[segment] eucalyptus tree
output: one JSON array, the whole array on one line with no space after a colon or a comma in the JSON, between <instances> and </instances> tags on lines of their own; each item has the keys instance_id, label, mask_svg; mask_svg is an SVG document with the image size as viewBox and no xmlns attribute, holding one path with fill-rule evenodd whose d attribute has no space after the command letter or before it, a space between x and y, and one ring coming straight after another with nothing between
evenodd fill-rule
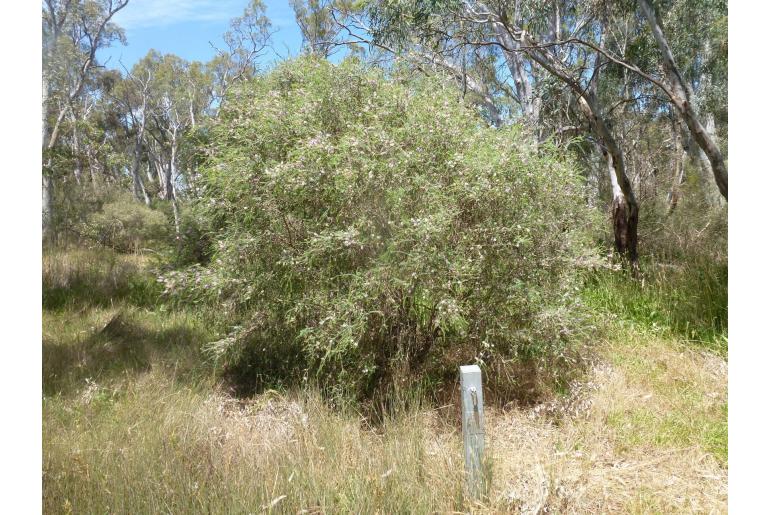
<instances>
[{"instance_id":1,"label":"eucalyptus tree","mask_svg":"<svg viewBox=\"0 0 770 515\"><path fill-rule=\"evenodd\" d=\"M430 39L421 31L413 31L409 25L401 20L388 26L388 35L383 38L382 26L372 27L372 15L376 12L371 4L365 8L335 1L331 16L339 28L337 44L359 49L369 48L367 59L374 64L386 68L394 65L405 66L426 75L443 74L453 79L461 90L463 99L478 106L485 118L494 126L502 126L505 116L505 102L500 100L500 93L509 93L511 88L505 88L504 80L499 80L495 64L495 52L487 47L476 47L470 51L466 48L459 49L450 43Z\"/></svg>"},{"instance_id":2,"label":"eucalyptus tree","mask_svg":"<svg viewBox=\"0 0 770 515\"><path fill-rule=\"evenodd\" d=\"M180 217L178 200L180 185L184 183L187 170L180 157L183 141L187 135L211 109L212 76L201 63L187 61L173 54L163 54L152 50L127 73L124 83L126 87L122 102L127 107L127 116L134 135L134 155L131 175L134 182L134 193L137 199L149 202L142 180L140 169L142 162L146 163L148 179L154 177L151 169L155 167L160 199L171 202L177 233L180 229Z\"/></svg>"},{"instance_id":3,"label":"eucalyptus tree","mask_svg":"<svg viewBox=\"0 0 770 515\"><path fill-rule=\"evenodd\" d=\"M296 21L302 35L302 46L305 52L318 55L327 59L337 48L337 39L341 28L335 21L333 14L333 9L342 7L331 0L290 0L290 4L294 12Z\"/></svg>"},{"instance_id":4,"label":"eucalyptus tree","mask_svg":"<svg viewBox=\"0 0 770 515\"><path fill-rule=\"evenodd\" d=\"M362 39L361 32L369 35L366 42L401 55L415 55L454 74L464 91L470 85L490 106L486 111L497 125L513 119L527 126L537 142L549 138L560 142L582 133L591 147L600 151L603 171L609 179L615 248L636 266L640 193L649 182L655 187L664 152L674 157L670 198L684 177L684 167L676 164L689 153L705 155L722 195L727 195L727 169L715 136L714 115L698 112L709 97L711 111L722 113L726 98L715 101L708 88L721 92L726 81L726 48L721 39L720 27L726 27L726 2L719 0L664 0L653 6L650 0L616 2L561 0L450 0L426 2L419 0L370 0L342 22L352 39ZM475 69L466 66L468 56L478 57L483 51L490 57L487 68ZM660 146L661 131L671 130L671 142ZM699 13L697 23L690 23L689 12ZM663 8L668 13L664 21L657 12ZM672 43L667 39L666 32L677 35ZM638 158L642 147L646 158ZM669 123L672 129L661 129Z\"/></svg>"},{"instance_id":5,"label":"eucalyptus tree","mask_svg":"<svg viewBox=\"0 0 770 515\"><path fill-rule=\"evenodd\" d=\"M223 101L228 90L232 85L240 81L248 79L255 75L257 63L269 47L272 34L270 21L266 15L266 8L262 0L251 0L241 16L231 20L229 29L223 34L225 49L214 47L217 55L205 65L212 77L211 97L210 102L217 110Z\"/></svg>"},{"instance_id":6,"label":"eucalyptus tree","mask_svg":"<svg viewBox=\"0 0 770 515\"><path fill-rule=\"evenodd\" d=\"M125 41L122 30L111 21L114 15L128 4L128 0L44 0L42 13L43 55L42 77L43 83L42 116L42 144L45 165L42 176L42 224L44 237L48 236L53 210L53 174L50 155L59 140L60 134L68 114L73 115L73 105L81 95L97 63L96 56L97 51L115 41Z\"/></svg>"},{"instance_id":7,"label":"eucalyptus tree","mask_svg":"<svg viewBox=\"0 0 770 515\"><path fill-rule=\"evenodd\" d=\"M135 199L149 205L151 201L146 189L140 172L143 150L146 146L146 131L152 92L155 85L153 79L154 72L153 67L147 65L148 56L134 65L132 71L126 70L125 78L117 89L115 97L119 103L123 106L126 117L126 124L131 130L133 134L133 158L130 171Z\"/></svg>"},{"instance_id":8,"label":"eucalyptus tree","mask_svg":"<svg viewBox=\"0 0 770 515\"><path fill-rule=\"evenodd\" d=\"M592 5L569 1L559 2L450 1L426 3L416 0L398 1L372 1L365 8L375 43L397 44L417 34L422 46L453 51L486 47L495 48L508 73L509 95L515 99L520 107L520 117L536 131L542 124L541 113L545 86L555 81L570 91L574 100L570 109L583 116L583 122L604 157L604 165L612 186L612 214L615 245L618 252L627 256L635 268L638 259L637 234L639 207L626 170L624 154L614 132L598 89L607 61L603 50L608 45L607 30L601 10ZM588 47L572 41L591 41Z\"/></svg>"},{"instance_id":9,"label":"eucalyptus tree","mask_svg":"<svg viewBox=\"0 0 770 515\"><path fill-rule=\"evenodd\" d=\"M728 193L728 174L726 165L720 149L709 130L702 124L691 84L687 82L677 63L657 12L650 0L638 0L641 10L648 23L650 30L662 56L662 67L667 79L667 84L661 83L657 84L663 89L686 123L695 141L708 158L717 185L721 194L727 199Z\"/></svg>"}]
</instances>

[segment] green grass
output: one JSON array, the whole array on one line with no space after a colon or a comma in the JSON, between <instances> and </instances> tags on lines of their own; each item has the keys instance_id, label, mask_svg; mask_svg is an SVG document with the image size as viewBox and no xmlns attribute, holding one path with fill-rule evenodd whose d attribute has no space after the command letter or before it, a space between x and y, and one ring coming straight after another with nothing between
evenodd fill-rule
<instances>
[{"instance_id":1,"label":"green grass","mask_svg":"<svg viewBox=\"0 0 770 515\"><path fill-rule=\"evenodd\" d=\"M727 357L727 262L699 258L689 258L675 264L657 263L650 260L642 265L642 280L634 280L624 271L602 270L593 274L583 292L583 298L599 317L605 317L603 357L624 373L636 390L630 399L619 399L606 415L606 423L613 433L616 450L621 453L636 449L663 449L699 447L713 455L722 466L727 466L727 410L726 387L720 374L702 368L705 364L718 362Z\"/></svg>"},{"instance_id":2,"label":"green grass","mask_svg":"<svg viewBox=\"0 0 770 515\"><path fill-rule=\"evenodd\" d=\"M608 425L616 432L617 444L621 452L634 448L646 447L653 448L671 448L680 449L698 445L714 455L722 465L727 465L727 417L722 418L722 409L700 412L693 416L694 406L680 406L670 413L662 415L656 409L640 408L627 411L619 411L611 413L607 420Z\"/></svg>"},{"instance_id":3,"label":"green grass","mask_svg":"<svg viewBox=\"0 0 770 515\"><path fill-rule=\"evenodd\" d=\"M118 254L108 250L81 250L56 251L45 254L43 264L43 390L45 395L65 394L82 387L85 380L101 382L114 377L130 378L156 367L168 368L176 375L193 377L210 375L211 370L201 355L201 345L215 337L215 325L205 312L168 309L158 302L161 289L147 269L147 259L140 256Z\"/></svg>"},{"instance_id":4,"label":"green grass","mask_svg":"<svg viewBox=\"0 0 770 515\"><path fill-rule=\"evenodd\" d=\"M199 314L184 312L159 313L124 304L116 304L109 308L91 308L75 311L44 312L43 359L43 390L46 395L65 393L82 387L85 378L99 382L115 377L135 376L154 367L170 369L176 376L193 379L211 374L212 370L204 361L200 351L201 345L213 337L210 327Z\"/></svg>"},{"instance_id":5,"label":"green grass","mask_svg":"<svg viewBox=\"0 0 770 515\"><path fill-rule=\"evenodd\" d=\"M728 275L726 262L712 262L702 257L674 265L654 263L643 264L643 280L633 280L623 271L601 271L594 274L589 280L583 294L586 301L600 313L606 313L641 329L676 338L712 350L723 356L727 355L727 285Z\"/></svg>"},{"instance_id":6,"label":"green grass","mask_svg":"<svg viewBox=\"0 0 770 515\"><path fill-rule=\"evenodd\" d=\"M632 326L620 326L616 324L603 351L605 359L623 372L629 389L634 388L629 398L616 403L607 414L606 422L614 433L615 444L619 452L642 448L655 449L685 448L697 446L712 454L722 466L727 466L727 393L722 371L709 369L723 362L721 358L691 345L689 341L679 341L642 331Z\"/></svg>"}]
</instances>

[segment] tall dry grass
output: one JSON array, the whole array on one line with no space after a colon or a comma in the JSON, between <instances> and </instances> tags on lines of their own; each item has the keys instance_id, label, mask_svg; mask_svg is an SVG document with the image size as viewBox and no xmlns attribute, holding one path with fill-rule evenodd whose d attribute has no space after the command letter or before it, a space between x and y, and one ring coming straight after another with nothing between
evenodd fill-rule
<instances>
[{"instance_id":1,"label":"tall dry grass","mask_svg":"<svg viewBox=\"0 0 770 515\"><path fill-rule=\"evenodd\" d=\"M493 470L487 497L476 503L464 496L462 451L456 404L433 410L413 403L374 428L351 408L330 408L315 392L268 393L246 400L234 398L209 383L190 384L176 380L160 369L142 373L130 381L100 384L84 381L77 394L44 399L44 501L47 512L300 513L445 513L449 512L520 513L711 513L726 512L727 480L726 455L713 445L715 437L726 443L726 368L720 358L672 346L669 341L639 339L634 346L612 351L621 358L601 362L573 395L558 402L529 409L487 410L487 453ZM724 435L713 431L724 423Z\"/></svg>"},{"instance_id":2,"label":"tall dry grass","mask_svg":"<svg viewBox=\"0 0 770 515\"><path fill-rule=\"evenodd\" d=\"M95 383L86 384L75 402L44 401L44 500L46 512L197 513L253 513L263 510L296 513L300 511L335 513L422 513L457 510L463 507L462 465L458 438L450 439L435 431L429 412L404 413L376 429L368 428L355 413L329 410L318 396L312 394L268 395L243 403L220 393L211 393L202 388L181 387L159 374L151 373L124 387L104 387Z\"/></svg>"},{"instance_id":3,"label":"tall dry grass","mask_svg":"<svg viewBox=\"0 0 770 515\"><path fill-rule=\"evenodd\" d=\"M42 266L42 298L43 308L49 310L93 306L109 306L121 301L137 306L151 307L155 305L162 289L158 283L145 270L151 258L146 255L134 254L120 254L105 248L88 249L80 248L76 249L54 248L44 251Z\"/></svg>"},{"instance_id":4,"label":"tall dry grass","mask_svg":"<svg viewBox=\"0 0 770 515\"><path fill-rule=\"evenodd\" d=\"M131 268L134 257L102 256L81 252L47 257L48 288L64 288L96 279L93 298L75 288L66 301L44 307L43 368L43 502L45 513L348 513L552 512L571 513L725 513L727 487L727 371L724 358L675 338L676 333L618 319L611 321L604 339L596 344L597 361L586 377L550 403L527 408L487 409L487 446L492 476L486 497L476 502L465 496L458 403L433 408L409 396L395 400L376 426L352 405L331 406L315 391L269 392L246 399L231 396L199 350L217 331L203 312L143 304L116 285L147 279L142 262Z\"/></svg>"}]
</instances>

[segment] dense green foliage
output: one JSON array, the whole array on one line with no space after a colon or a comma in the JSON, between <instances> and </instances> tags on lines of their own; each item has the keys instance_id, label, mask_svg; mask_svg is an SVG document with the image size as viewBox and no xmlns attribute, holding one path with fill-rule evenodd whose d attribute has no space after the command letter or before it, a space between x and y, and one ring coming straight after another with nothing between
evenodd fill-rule
<instances>
[{"instance_id":1,"label":"dense green foliage","mask_svg":"<svg viewBox=\"0 0 770 515\"><path fill-rule=\"evenodd\" d=\"M211 130L211 155L203 173L197 214L207 225L213 245L211 263L164 276L168 288L181 298L220 303L242 317L242 323L227 337L210 347L242 384L258 385L279 380L308 380L344 387L367 396L399 375L451 382L458 362L478 362L489 365L505 360L528 367L538 383L563 382L560 372L573 357L569 342L582 324L575 311L576 266L591 255L584 229L591 222L580 178L556 150L545 146L536 152L519 138L516 128L495 131L459 102L452 89L432 80L407 85L349 60L338 66L308 58L285 64L263 79L247 84L226 106Z\"/></svg>"}]
</instances>

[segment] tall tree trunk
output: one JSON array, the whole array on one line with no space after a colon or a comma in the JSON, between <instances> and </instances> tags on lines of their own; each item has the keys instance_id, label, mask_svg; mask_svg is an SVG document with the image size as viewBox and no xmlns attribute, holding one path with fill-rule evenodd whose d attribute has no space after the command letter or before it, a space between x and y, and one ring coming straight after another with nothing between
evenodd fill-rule
<instances>
[{"instance_id":1,"label":"tall tree trunk","mask_svg":"<svg viewBox=\"0 0 770 515\"><path fill-rule=\"evenodd\" d=\"M152 203L144 186L140 171L141 152L142 144L138 137L135 146L133 163L132 164L131 172L133 183L133 193L136 200L141 202L143 201L148 206Z\"/></svg>"},{"instance_id":2,"label":"tall tree trunk","mask_svg":"<svg viewBox=\"0 0 770 515\"><path fill-rule=\"evenodd\" d=\"M53 216L53 181L51 176L44 171L42 177L42 234L43 240L49 239L51 236L51 224Z\"/></svg>"},{"instance_id":3,"label":"tall tree trunk","mask_svg":"<svg viewBox=\"0 0 770 515\"><path fill-rule=\"evenodd\" d=\"M81 185L81 177L82 173L81 164L80 148L79 133L77 125L77 120L74 109L70 109L71 119L73 125L72 130L72 149L74 157L74 166L73 173L77 184Z\"/></svg>"},{"instance_id":4,"label":"tall tree trunk","mask_svg":"<svg viewBox=\"0 0 770 515\"><path fill-rule=\"evenodd\" d=\"M588 120L593 133L602 144L613 184L613 203L612 210L616 249L621 255L625 255L629 260L634 273L638 272L638 216L639 208L631 184L627 176L623 154L608 125L604 118L597 96L594 92L597 74L594 74L594 80L585 88L556 56L515 23L511 25L506 13L502 11L496 16L495 27L502 27L511 40L517 41L531 59L556 78L563 82L570 88L577 99L577 103L580 110ZM502 43L504 51L514 51Z\"/></svg>"},{"instance_id":5,"label":"tall tree trunk","mask_svg":"<svg viewBox=\"0 0 770 515\"><path fill-rule=\"evenodd\" d=\"M708 181L711 174L711 167L708 158L700 147L693 154L693 159L700 170L704 179ZM705 196L710 205L724 205L725 199L717 189L705 187ZM718 145L718 141L713 113L707 113L704 117L704 123L706 131L710 138Z\"/></svg>"},{"instance_id":6,"label":"tall tree trunk","mask_svg":"<svg viewBox=\"0 0 770 515\"><path fill-rule=\"evenodd\" d=\"M171 201L173 210L174 222L176 236L178 240L181 233L181 225L179 209L175 192L174 181L176 174L177 146L177 130L175 126L172 132L171 143L171 153L168 171L166 177L166 188L168 196L167 198Z\"/></svg>"},{"instance_id":7,"label":"tall tree trunk","mask_svg":"<svg viewBox=\"0 0 770 515\"><path fill-rule=\"evenodd\" d=\"M166 169L163 163L163 159L159 155L155 160L154 166L157 174L159 184L161 185L160 197L165 200L168 200L168 185L166 179Z\"/></svg>"},{"instance_id":8,"label":"tall tree trunk","mask_svg":"<svg viewBox=\"0 0 770 515\"><path fill-rule=\"evenodd\" d=\"M94 153L93 147L89 144L86 151L88 164L89 174L94 192L99 192L98 183L98 165L95 158Z\"/></svg>"},{"instance_id":9,"label":"tall tree trunk","mask_svg":"<svg viewBox=\"0 0 770 515\"><path fill-rule=\"evenodd\" d=\"M524 119L527 126L531 128L539 141L540 139L539 129L540 107L540 99L535 97L532 87L527 74L525 70L523 60L520 54L521 44L512 37L507 30L504 24L497 21L494 25L498 41L504 49L503 52L508 69L512 76ZM517 16L516 12L513 16Z\"/></svg>"},{"instance_id":10,"label":"tall tree trunk","mask_svg":"<svg viewBox=\"0 0 770 515\"><path fill-rule=\"evenodd\" d=\"M655 11L649 0L639 0L642 11L648 22L655 40L663 55L663 63L668 79L673 90L671 97L673 104L680 111L696 142L706 155L711 165L713 175L720 192L724 198L728 199L728 171L721 152L700 121L698 115L690 97L687 86L676 64L671 50Z\"/></svg>"},{"instance_id":11,"label":"tall tree trunk","mask_svg":"<svg viewBox=\"0 0 770 515\"><path fill-rule=\"evenodd\" d=\"M603 149L603 155L606 161L608 174L612 189L611 215L612 219L615 248L619 255L628 257L634 273L638 271L638 205L632 195L630 203L624 192L618 179L617 164L609 151Z\"/></svg>"},{"instance_id":12,"label":"tall tree trunk","mask_svg":"<svg viewBox=\"0 0 770 515\"><path fill-rule=\"evenodd\" d=\"M134 157L131 170L131 174L133 182L133 192L134 196L137 201L143 201L148 206L151 204L150 199L147 193L142 180L140 170L142 149L144 144L144 135L146 120L146 96L144 96L141 111L141 120L137 129L137 133L135 138Z\"/></svg>"},{"instance_id":13,"label":"tall tree trunk","mask_svg":"<svg viewBox=\"0 0 770 515\"><path fill-rule=\"evenodd\" d=\"M674 141L674 153L672 179L671 189L668 195L669 204L668 213L672 213L676 208L680 198L681 193L680 188L684 178L685 163L687 152L683 144L682 129L680 118L678 114L674 113L672 124L672 134Z\"/></svg>"},{"instance_id":14,"label":"tall tree trunk","mask_svg":"<svg viewBox=\"0 0 770 515\"><path fill-rule=\"evenodd\" d=\"M52 205L52 188L51 179L47 165L46 161L45 151L47 147L48 117L48 100L50 92L50 83L47 72L44 65L42 76L42 126L42 139L43 167L41 171L42 175L42 239L46 239L50 229L50 223L53 206Z\"/></svg>"},{"instance_id":15,"label":"tall tree trunk","mask_svg":"<svg viewBox=\"0 0 770 515\"><path fill-rule=\"evenodd\" d=\"M638 225L639 207L630 181L626 172L625 163L622 152L603 117L597 99L591 91L586 91L581 89L578 98L578 104L589 121L592 131L603 144L602 152L606 160L612 187L613 200L611 206L615 247L618 253L627 257L635 274L638 270Z\"/></svg>"},{"instance_id":16,"label":"tall tree trunk","mask_svg":"<svg viewBox=\"0 0 770 515\"><path fill-rule=\"evenodd\" d=\"M148 154L146 173L147 179L150 184L154 183L156 178L155 177L152 172L152 160Z\"/></svg>"}]
</instances>

